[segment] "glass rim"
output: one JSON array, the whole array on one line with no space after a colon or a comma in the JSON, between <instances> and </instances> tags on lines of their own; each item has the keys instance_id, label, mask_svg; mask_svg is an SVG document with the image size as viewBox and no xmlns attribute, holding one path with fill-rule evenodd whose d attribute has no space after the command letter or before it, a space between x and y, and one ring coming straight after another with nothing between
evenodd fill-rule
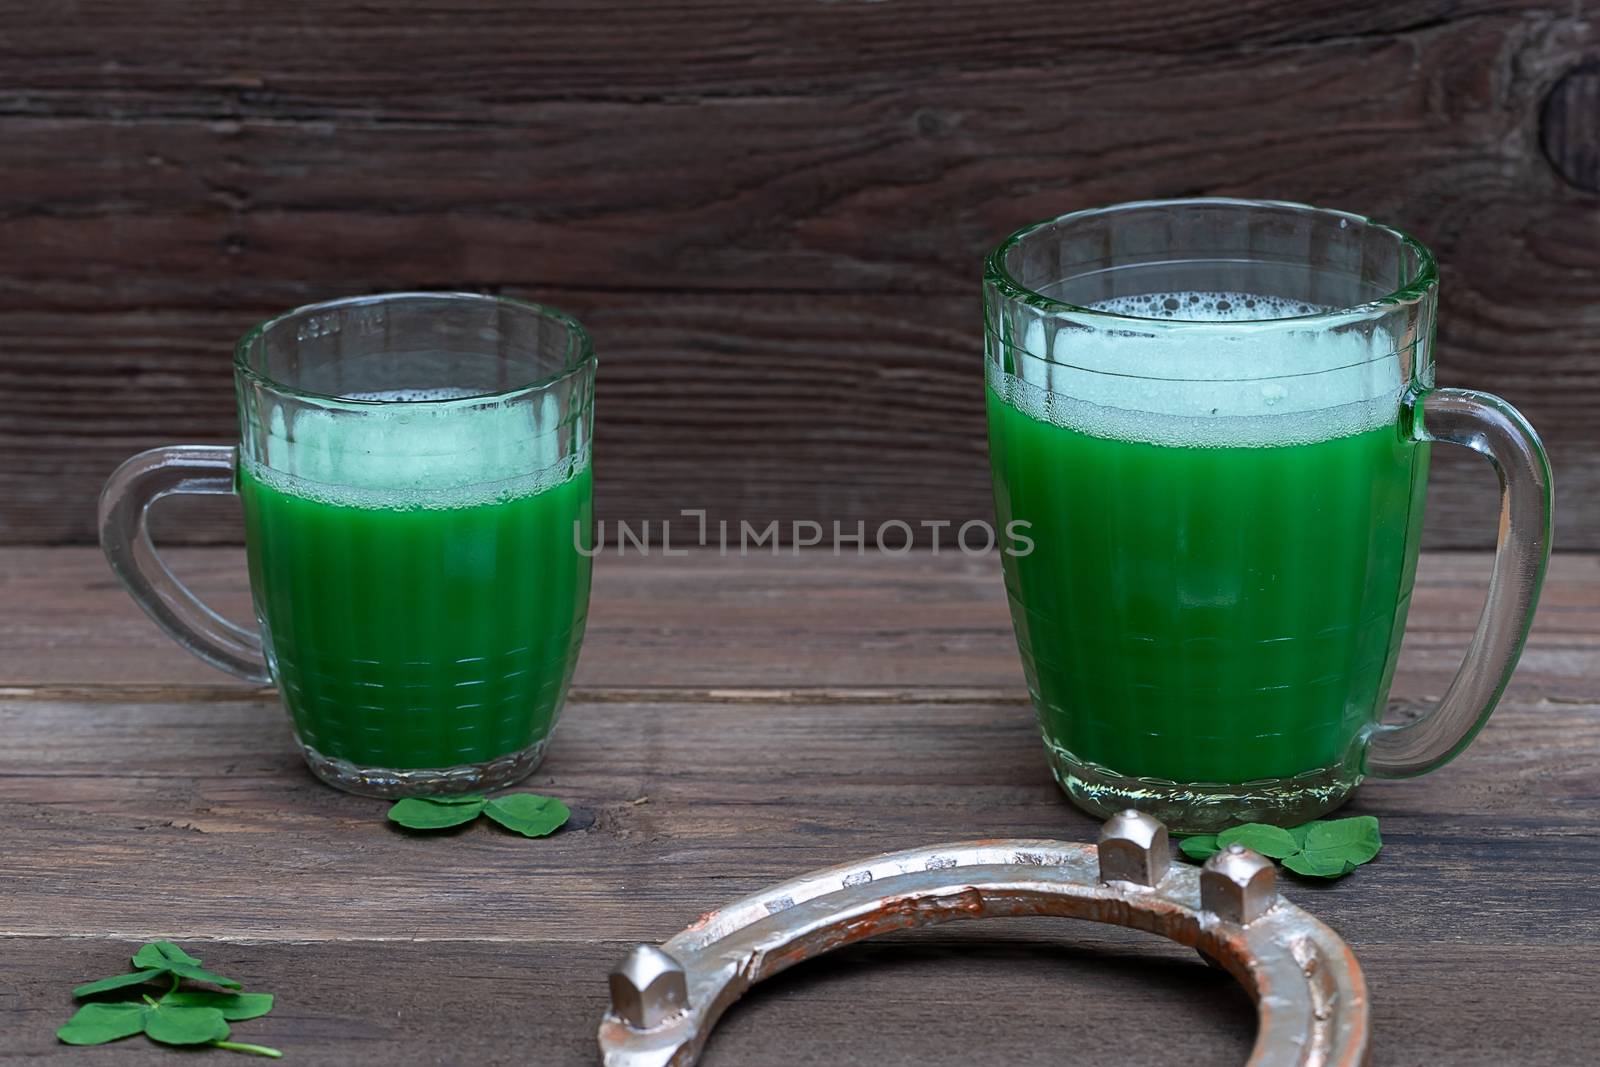
<instances>
[{"instance_id":1,"label":"glass rim","mask_svg":"<svg viewBox=\"0 0 1600 1067\"><path fill-rule=\"evenodd\" d=\"M1356 213L1285 200L1220 197L1189 197L1130 201L1073 211L1018 228L994 247L986 257L984 278L1005 296L1047 312L1058 312L1115 328L1146 330L1216 330L1220 328L1235 332L1287 326L1298 329L1331 327L1380 317L1422 302L1439 284L1436 259L1426 245L1399 228ZM1313 214L1354 223L1386 233L1418 257L1414 276L1391 292L1370 301L1303 314L1260 319L1210 320L1144 317L1091 308L1046 295L1018 281L1005 264L1005 256L1036 232L1061 223L1151 208L1219 207L1247 209L1279 209Z\"/></svg>"},{"instance_id":2,"label":"glass rim","mask_svg":"<svg viewBox=\"0 0 1600 1067\"><path fill-rule=\"evenodd\" d=\"M597 363L592 340L586 328L573 315L544 304L501 295L460 291L399 291L338 298L300 305L261 321L245 333L235 345L233 364L237 373L280 394L323 403L361 407L404 405L418 409L481 404L487 401L499 401L543 390ZM542 377L500 389L447 398L409 400L359 398L319 392L290 385L252 366L246 356L254 344L270 331L300 316L357 306L384 304L423 299L499 305L561 324L569 333L566 357L559 369Z\"/></svg>"}]
</instances>

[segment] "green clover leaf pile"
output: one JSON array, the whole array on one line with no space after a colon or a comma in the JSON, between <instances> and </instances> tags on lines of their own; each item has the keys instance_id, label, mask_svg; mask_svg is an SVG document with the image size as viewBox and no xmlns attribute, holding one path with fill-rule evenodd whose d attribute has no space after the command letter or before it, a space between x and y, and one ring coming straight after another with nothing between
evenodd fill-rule
<instances>
[{"instance_id":1,"label":"green clover leaf pile","mask_svg":"<svg viewBox=\"0 0 1600 1067\"><path fill-rule=\"evenodd\" d=\"M482 795L405 798L395 803L386 814L389 820L408 829L426 831L445 829L470 822L484 815L507 829L531 838L547 836L565 824L572 813L559 799L528 793L515 793L488 799Z\"/></svg>"},{"instance_id":2,"label":"green clover leaf pile","mask_svg":"<svg viewBox=\"0 0 1600 1067\"><path fill-rule=\"evenodd\" d=\"M1382 846L1378 820L1372 816L1358 816L1335 820L1320 820L1288 829L1254 822L1236 826L1214 835L1191 835L1179 841L1179 851L1191 860L1202 862L1216 852L1236 843L1282 863L1291 872L1309 878L1334 879L1341 878L1376 857Z\"/></svg>"},{"instance_id":3,"label":"green clover leaf pile","mask_svg":"<svg viewBox=\"0 0 1600 1067\"><path fill-rule=\"evenodd\" d=\"M277 1049L229 1041L231 1022L255 1018L271 1012L274 1001L272 994L239 992L241 983L203 968L200 960L169 941L145 943L131 959L136 971L81 984L72 991L76 998L86 998L169 979L171 985L159 999L143 992L138 999L86 1003L57 1032L58 1040L71 1045L101 1045L142 1033L153 1040L168 1045L190 1046L203 1045L277 1058L283 1054ZM229 991L187 990L180 987L184 980L209 983Z\"/></svg>"}]
</instances>

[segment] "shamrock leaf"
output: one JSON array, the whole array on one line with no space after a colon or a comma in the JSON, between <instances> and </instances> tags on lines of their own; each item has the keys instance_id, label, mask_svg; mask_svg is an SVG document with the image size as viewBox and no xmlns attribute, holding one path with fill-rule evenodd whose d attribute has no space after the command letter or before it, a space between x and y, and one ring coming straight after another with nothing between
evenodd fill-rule
<instances>
[{"instance_id":1,"label":"shamrock leaf","mask_svg":"<svg viewBox=\"0 0 1600 1067\"><path fill-rule=\"evenodd\" d=\"M150 981L168 973L165 967L157 967L109 977L75 987L72 992L74 997L81 998L104 992Z\"/></svg>"},{"instance_id":2,"label":"shamrock leaf","mask_svg":"<svg viewBox=\"0 0 1600 1067\"><path fill-rule=\"evenodd\" d=\"M1337 820L1320 820L1285 829L1263 824L1243 824L1214 835L1195 835L1183 838L1179 843L1179 850L1192 861L1203 862L1220 849L1238 843L1261 854L1281 861L1286 869L1304 877L1334 879L1342 877L1375 857L1382 846L1377 819L1371 816L1360 816Z\"/></svg>"},{"instance_id":3,"label":"shamrock leaf","mask_svg":"<svg viewBox=\"0 0 1600 1067\"><path fill-rule=\"evenodd\" d=\"M1218 835L1194 835L1183 838L1179 843L1179 849L1186 857L1197 862L1202 862L1221 849L1218 843Z\"/></svg>"},{"instance_id":4,"label":"shamrock leaf","mask_svg":"<svg viewBox=\"0 0 1600 1067\"><path fill-rule=\"evenodd\" d=\"M1343 819L1314 822L1300 828L1301 850L1283 860L1285 867L1301 876L1331 879L1342 877L1375 857L1382 848L1377 819L1369 815Z\"/></svg>"},{"instance_id":5,"label":"shamrock leaf","mask_svg":"<svg viewBox=\"0 0 1600 1067\"><path fill-rule=\"evenodd\" d=\"M459 825L475 820L484 809L486 801L480 796L461 798L406 798L399 801L390 808L387 816L389 820L409 829L420 830L437 830Z\"/></svg>"},{"instance_id":6,"label":"shamrock leaf","mask_svg":"<svg viewBox=\"0 0 1600 1067\"><path fill-rule=\"evenodd\" d=\"M65 1043L79 1045L103 1044L142 1032L156 1041L177 1045L202 1044L227 1038L230 1032L222 1011L212 1007L178 1005L146 999L146 1003L86 1004L57 1032L57 1038Z\"/></svg>"},{"instance_id":7,"label":"shamrock leaf","mask_svg":"<svg viewBox=\"0 0 1600 1067\"><path fill-rule=\"evenodd\" d=\"M549 835L566 823L571 813L567 806L558 799L527 793L518 793L491 799L484 810L489 817L506 828L529 837L540 837Z\"/></svg>"},{"instance_id":8,"label":"shamrock leaf","mask_svg":"<svg viewBox=\"0 0 1600 1067\"><path fill-rule=\"evenodd\" d=\"M272 1010L274 998L268 994L179 989L180 982L185 978L240 989L239 983L204 969L200 960L169 941L145 943L131 959L139 971L81 985L74 990L76 996L88 996L170 975L173 987L158 1001L146 993L141 1001L85 1004L56 1034L63 1043L78 1045L104 1044L142 1032L159 1043L182 1046L207 1045L222 1049L277 1058L283 1054L274 1048L228 1041L230 1021L256 1018Z\"/></svg>"},{"instance_id":9,"label":"shamrock leaf","mask_svg":"<svg viewBox=\"0 0 1600 1067\"><path fill-rule=\"evenodd\" d=\"M1357 865L1368 862L1378 854L1382 845L1377 818L1371 816L1359 816L1350 818L1312 823L1304 843L1304 851L1337 853Z\"/></svg>"},{"instance_id":10,"label":"shamrock leaf","mask_svg":"<svg viewBox=\"0 0 1600 1067\"><path fill-rule=\"evenodd\" d=\"M143 1031L146 1005L139 1003L97 1004L84 1005L56 1033L59 1040L71 1045L98 1045L128 1037Z\"/></svg>"},{"instance_id":11,"label":"shamrock leaf","mask_svg":"<svg viewBox=\"0 0 1600 1067\"><path fill-rule=\"evenodd\" d=\"M226 1021L242 1021L265 1015L272 1010L274 999L272 994L254 993L221 993L209 991L174 991L163 996L158 1003L165 1006L180 1007L200 1007L218 1009Z\"/></svg>"},{"instance_id":12,"label":"shamrock leaf","mask_svg":"<svg viewBox=\"0 0 1600 1067\"><path fill-rule=\"evenodd\" d=\"M462 825L484 814L504 827L528 837L540 837L549 835L566 823L572 812L558 799L526 793L519 793L488 799L483 796L405 798L392 805L387 814L388 819L406 828L418 830L436 830Z\"/></svg>"},{"instance_id":13,"label":"shamrock leaf","mask_svg":"<svg viewBox=\"0 0 1600 1067\"><path fill-rule=\"evenodd\" d=\"M176 1006L155 1001L144 1010L144 1031L148 1037L161 1043L175 1045L194 1045L227 1039L230 1029L220 1010L210 1007Z\"/></svg>"},{"instance_id":14,"label":"shamrock leaf","mask_svg":"<svg viewBox=\"0 0 1600 1067\"><path fill-rule=\"evenodd\" d=\"M1288 830L1275 826L1256 823L1249 823L1223 830L1216 836L1216 844L1220 850L1237 843L1264 856L1281 860L1297 851L1295 837Z\"/></svg>"},{"instance_id":15,"label":"shamrock leaf","mask_svg":"<svg viewBox=\"0 0 1600 1067\"><path fill-rule=\"evenodd\" d=\"M207 982L232 989L238 989L242 986L236 981L203 969L200 965L201 961L170 942L160 941L144 945L131 959L135 967L155 969L159 971L194 980Z\"/></svg>"},{"instance_id":16,"label":"shamrock leaf","mask_svg":"<svg viewBox=\"0 0 1600 1067\"><path fill-rule=\"evenodd\" d=\"M1285 858L1282 862L1286 868L1295 873L1303 876L1330 879L1340 878L1356 869L1356 864L1343 857L1328 853L1302 851Z\"/></svg>"},{"instance_id":17,"label":"shamrock leaf","mask_svg":"<svg viewBox=\"0 0 1600 1067\"><path fill-rule=\"evenodd\" d=\"M178 963L191 966L199 966L202 960L189 954L168 940L144 944L132 958L134 966L159 967L165 968L174 963Z\"/></svg>"}]
</instances>

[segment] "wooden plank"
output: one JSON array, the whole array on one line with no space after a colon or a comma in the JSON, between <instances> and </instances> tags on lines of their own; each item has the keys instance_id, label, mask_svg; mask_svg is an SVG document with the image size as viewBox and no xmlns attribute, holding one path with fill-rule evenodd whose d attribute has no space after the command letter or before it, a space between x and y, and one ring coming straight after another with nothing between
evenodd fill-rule
<instances>
[{"instance_id":1,"label":"wooden plank","mask_svg":"<svg viewBox=\"0 0 1600 1067\"><path fill-rule=\"evenodd\" d=\"M696 551L685 557L603 556L597 559L588 633L575 684L588 691L645 687L750 688L955 687L1021 695L1022 681L996 558L920 551L901 558L880 555L831 557L822 551L722 558L713 551ZM229 688L236 683L181 650L141 613L116 583L96 548L0 548L0 687L113 687L113 691ZM1589 699L1600 668L1600 556L1557 553L1513 691L1529 698ZM1394 694L1410 700L1438 697L1451 679L1482 606L1490 561L1484 553L1424 554ZM174 567L206 601L234 619L250 616L242 550L194 547L168 553Z\"/></svg>"},{"instance_id":2,"label":"wooden plank","mask_svg":"<svg viewBox=\"0 0 1600 1067\"><path fill-rule=\"evenodd\" d=\"M356 10L323 0L289 0L265 10L247 0L227 0L200 8L79 0L71 35L60 33L61 22L19 6L0 51L17 85L30 90L13 102L18 111L44 106L39 96L115 87L128 94L203 90L243 107L298 103L311 96L383 104L429 114L436 100L482 99L490 108L532 99L678 99L710 95L746 96L972 68L1023 67L1059 63L1067 50L1128 52L1152 57L1311 48L1344 42L1428 35L1455 23L1515 11L1558 19L1572 10L1549 1L1421 0L1402 7L1354 7L1324 0L1298 5L1293 13L1259 0L1199 11L1168 0L1139 5L1097 0L1075 6L1070 39L1051 31L1068 25L1052 0L906 1L888 9L868 4L801 8L776 0L700 0L671 9L632 0L593 0L582 5L464 0L445 5L425 0L376 0ZM107 53L120 60L112 70L100 63Z\"/></svg>"},{"instance_id":3,"label":"wooden plank","mask_svg":"<svg viewBox=\"0 0 1600 1067\"><path fill-rule=\"evenodd\" d=\"M355 1063L417 1061L447 1047L493 1061L531 1046L550 1051L544 1062L587 1063L606 969L631 941L663 939L709 906L814 866L913 842L996 834L1090 840L1095 824L1064 802L1045 769L1029 712L1019 705L596 704L573 707L537 785L572 802L576 828L533 844L481 825L443 839L410 837L382 823L383 803L333 793L300 771L278 714L266 701L115 704L33 700L0 704L0 727L12 741L0 761L0 830L29 847L12 850L0 874L0 928L9 965L0 1051L8 1055L68 1054L48 1037L68 1011L71 982L116 969L130 942L163 935L198 944L207 961L286 997L280 1014L240 1032L303 1054ZM1600 705L1517 704L1505 709L1463 759L1425 780L1369 784L1351 809L1382 815L1387 849L1375 864L1328 888L1291 883L1287 891L1345 933L1363 960L1373 991L1381 1061L1568 1064L1584 1042L1600 937L1588 903L1600 866L1592 783L1600 768ZM1238 1062L1252 1034L1246 998L1181 950L1081 923L1005 923L909 936L803 969L734 1012L706 1063L971 1062L999 1048L1009 1063L1059 1062L1059 1040L1098 1059L1165 1064L1176 1031L1201 1062ZM1163 1020L1129 1037L1110 1036L1130 1010ZM1451 973L1451 995L1441 995L1438 974Z\"/></svg>"},{"instance_id":4,"label":"wooden plank","mask_svg":"<svg viewBox=\"0 0 1600 1067\"><path fill-rule=\"evenodd\" d=\"M648 522L658 545L663 519L684 533L683 508L705 509L711 522L781 523L786 541L797 518L871 532L890 518L908 522L930 546L926 522L960 523L992 514L979 364L979 323L969 301L932 299L912 317L899 297L658 296L626 301L599 294L534 293L580 314L594 330L602 355L597 412L596 514L609 525ZM110 313L0 313L0 399L0 443L9 458L0 468L0 543L63 540L93 542L97 492L117 463L140 449L173 442L231 442L238 437L228 356L233 340L264 312L175 311ZM1443 381L1497 388L1543 428L1556 466L1562 545L1590 545L1589 528L1600 528L1600 462L1590 462L1587 372L1553 375L1547 359L1489 369L1445 349ZM1463 449L1436 449L1424 543L1441 548L1493 544L1496 516L1495 481L1487 465ZM173 502L157 510L159 536L183 543L239 543L243 530L231 501Z\"/></svg>"},{"instance_id":5,"label":"wooden plank","mask_svg":"<svg viewBox=\"0 0 1600 1067\"><path fill-rule=\"evenodd\" d=\"M1587 414L1600 390L1590 345L1600 266L1592 198L1550 169L1536 131L1545 92L1593 46L1593 23L1567 4L1425 4L1374 10L1320 3L1292 19L1258 0L1199 15L1180 4L1104 4L1093 18L1049 4L772 5L761 12L719 0L670 16L647 3L515 10L484 2L447 17L430 5L382 5L356 14L323 1L290 5L80 5L81 35L25 9L14 12L0 50L10 76L0 111L9 164L0 182L0 235L28 253L0 264L1 542L84 542L92 538L91 499L112 464L134 449L176 437L232 437L224 350L250 319L308 299L382 288L497 288L569 305L594 322L602 351L600 505L603 517L662 520L688 504L734 519L967 520L989 511L976 371L975 278L983 251L1019 222L1133 196L1266 193L1363 209L1407 226L1434 246L1445 265L1440 381L1504 392L1541 428L1553 449L1568 547L1600 548L1600 465ZM1482 548L1494 534L1488 475L1455 458L1438 477L1429 545ZM238 538L215 510L182 532L199 542Z\"/></svg>"},{"instance_id":6,"label":"wooden plank","mask_svg":"<svg viewBox=\"0 0 1600 1067\"><path fill-rule=\"evenodd\" d=\"M1166 1067L1179 1047L1186 1064L1223 1067L1244 1062L1254 1035L1254 1014L1242 989L1183 949L1111 928L1056 921L998 921L917 932L847 949L760 985L724 1018L702 1061L705 1067L815 1067L867 1061L890 1067L941 1067L983 1062L1059 1067L1062 1062ZM386 1067L394 1063L529 1062L578 1066L595 1063L594 1032L606 1004L603 976L626 946L611 942L185 943L209 964L278 995L273 1015L236 1025L236 1038L280 1047L288 1060ZM1588 1019L1550 989L1591 989L1600 978L1593 953L1522 947L1510 955L1486 944L1360 944L1359 948L1373 997L1374 1063L1447 1063L1464 1067L1570 1067L1587 1053ZM172 1054L138 1039L107 1049L68 1049L53 1042L53 1031L73 1010L67 991L75 980L116 971L136 944L102 939L0 939L7 963L7 995L0 1003L6 1054L81 1064L171 1064ZM1441 996L1439 975L1451 975L1449 996Z\"/></svg>"},{"instance_id":7,"label":"wooden plank","mask_svg":"<svg viewBox=\"0 0 1600 1067\"><path fill-rule=\"evenodd\" d=\"M1538 95L1582 54L1583 21L1536 4L1528 8L1572 30L1529 40L1527 16L1515 11L1448 21L1407 35L1360 34L1201 57L1122 49L1062 51L1056 64L1022 65L995 53L918 74L881 64L835 88L767 84L767 92L641 99L517 98L520 82L478 99L405 71L409 86L439 86L419 114L385 95L344 107L337 78L303 101L266 94L255 104L219 108L202 89L141 96L102 75L88 101L59 103L39 92L3 120L15 161L0 189L8 232L31 250L6 265L3 306L16 309L277 306L352 288L464 284L591 289L971 293L980 254L1016 225L1073 208L1140 195L1261 191L1362 209L1408 227L1436 246L1465 315L1492 339L1579 356L1584 317L1562 304L1593 295L1590 199L1555 176L1537 147ZM1486 209L1517 217L1518 255L1505 254L1506 226L1480 217ZM1507 47L1523 61L1504 85L1487 74Z\"/></svg>"},{"instance_id":8,"label":"wooden plank","mask_svg":"<svg viewBox=\"0 0 1600 1067\"><path fill-rule=\"evenodd\" d=\"M358 1064L434 1060L591 1062L606 969L632 941L663 939L708 907L827 862L938 839L1000 835L1092 840L1096 824L1066 803L1050 778L1020 684L993 559L794 556L724 561L712 555L601 561L585 685L532 786L568 799L576 813L569 830L535 843L480 825L440 838L414 838L383 823L383 804L322 788L300 766L273 695L210 683L130 608L92 550L0 549L0 834L16 843L0 864L0 1059L56 1055L141 1063L169 1055L142 1045L71 1051L53 1041L75 981L116 970L134 942L163 935L191 944L210 962L282 997L279 1011L238 1031L303 1058ZM1600 556L1557 556L1529 654L1506 702L1472 748L1447 768L1421 779L1367 784L1349 810L1382 816L1386 846L1379 860L1341 883L1286 889L1343 932L1361 957L1374 996L1375 1062L1570 1065L1586 1056L1600 937L1590 903L1600 864L1594 782L1600 771ZM1238 1063L1253 1035L1247 998L1185 951L1126 932L1066 922L1006 922L917 932L807 966L765 988L730 1014L705 1063L1059 1063L1063 1046L1095 1062L1169 1063L1176 1040L1195 1063ZM1487 558L1426 555L1396 697L1408 708L1439 692L1477 615ZM200 589L235 608L244 598L237 550L189 549L175 556ZM1128 1017L1153 1020L1129 1035Z\"/></svg>"},{"instance_id":9,"label":"wooden plank","mask_svg":"<svg viewBox=\"0 0 1600 1067\"><path fill-rule=\"evenodd\" d=\"M550 758L530 785L565 799L576 813L573 828L536 846L484 824L441 839L411 836L383 822L384 802L343 795L314 782L292 749L286 720L270 698L191 701L8 700L1 703L0 830L29 847L11 850L0 878L0 933L33 936L99 935L134 939L150 932L154 892L174 938L237 937L286 940L425 939L642 940L674 931L710 905L828 862L945 839L998 836L1092 839L1097 825L1066 802L1046 768L1031 711L1020 701L968 703L808 703L804 698L753 702L578 702L568 710ZM1330 922L1380 940L1553 945L1596 941L1590 889L1600 872L1594 777L1600 770L1600 706L1514 699L1503 707L1468 754L1425 780L1368 784L1350 810L1382 815L1387 848L1381 861L1335 889L1297 888ZM492 884L494 893L464 909L463 895Z\"/></svg>"},{"instance_id":10,"label":"wooden plank","mask_svg":"<svg viewBox=\"0 0 1600 1067\"><path fill-rule=\"evenodd\" d=\"M652 98L481 100L436 89L422 116L378 98L349 109L334 92L296 103L217 111L203 90L124 99L115 80L89 103L51 102L2 118L16 161L0 191L8 232L31 250L5 265L0 307L82 309L280 305L336 290L451 284L643 291L971 293L982 254L1012 228L1065 210L1142 195L1261 192L1360 209L1416 231L1453 267L1446 286L1494 287L1494 304L1462 309L1486 329L1580 341L1582 316L1570 313L1545 320L1504 304L1525 298L1547 307L1592 294L1595 253L1573 234L1593 231L1590 198L1555 175L1537 146L1538 95L1583 52L1567 39L1529 41L1521 12L1450 21L1419 34L1366 36L1194 58L1115 49L1068 51L1057 64L1022 65L994 60L914 74L885 69L837 87L775 86L761 93ZM1475 214L1489 208L1517 216L1522 256L1505 255L1505 230ZM1486 72L1506 47L1525 53L1513 81L1499 86ZM1429 89L1451 94L1445 114Z\"/></svg>"},{"instance_id":11,"label":"wooden plank","mask_svg":"<svg viewBox=\"0 0 1600 1067\"><path fill-rule=\"evenodd\" d=\"M1184 1027L1198 1064L1242 1062L1254 1037L1254 1014L1243 990L1189 952L1145 939L1045 923L1029 941L1015 941L1020 931L997 922L984 942L939 930L844 952L759 986L721 1024L701 1064L836 1064L846 1062L956 1064L977 1051L1020 1064L1059 1064L1059 1039L1087 1049L1126 1049L1117 1064L1156 1064L1168 1040L1159 1029L1137 1035L1130 1044L1093 1032L1130 1008ZM537 1064L594 1064L597 1025L606 1006L605 975L627 946L615 942L409 942L309 944L185 944L209 964L278 994L274 1014L237 1025L235 1040L262 1041L295 1061L376 1064L533 1062ZM52 1031L70 1011L67 990L77 977L116 970L134 945L108 941L1 941L17 996L0 1014L7 1023L0 1047L14 1056L73 1056L76 1063L171 1064L171 1054L137 1040L98 1056L55 1044ZM948 1033L951 1011L969 1019L959 1036ZM871 1037L861 1030L871 1016L876 1019Z\"/></svg>"}]
</instances>

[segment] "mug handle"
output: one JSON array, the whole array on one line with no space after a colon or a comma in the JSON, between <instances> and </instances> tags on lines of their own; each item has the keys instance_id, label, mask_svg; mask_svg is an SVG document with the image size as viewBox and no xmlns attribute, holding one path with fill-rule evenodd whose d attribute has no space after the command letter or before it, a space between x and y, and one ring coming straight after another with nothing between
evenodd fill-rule
<instances>
[{"instance_id":1,"label":"mug handle","mask_svg":"<svg viewBox=\"0 0 1600 1067\"><path fill-rule=\"evenodd\" d=\"M1552 527L1552 475L1547 457L1534 429L1510 404L1491 394L1461 389L1438 389L1424 396L1413 428L1417 439L1465 446L1485 456L1496 470L1502 488L1498 542L1485 605L1461 666L1436 709L1418 719L1401 725L1379 725L1370 735L1364 772L1377 778L1405 778L1430 772L1462 752L1488 720L1511 677L1529 631L1549 558Z\"/></svg>"},{"instance_id":2,"label":"mug handle","mask_svg":"<svg viewBox=\"0 0 1600 1067\"><path fill-rule=\"evenodd\" d=\"M271 683L259 634L226 620L205 605L171 573L159 557L148 533L147 514L152 503L171 494L234 495L237 449L231 446L173 445L141 452L121 464L108 480L99 497L99 540L112 570L138 605L182 646L207 663L252 682Z\"/></svg>"}]
</instances>

